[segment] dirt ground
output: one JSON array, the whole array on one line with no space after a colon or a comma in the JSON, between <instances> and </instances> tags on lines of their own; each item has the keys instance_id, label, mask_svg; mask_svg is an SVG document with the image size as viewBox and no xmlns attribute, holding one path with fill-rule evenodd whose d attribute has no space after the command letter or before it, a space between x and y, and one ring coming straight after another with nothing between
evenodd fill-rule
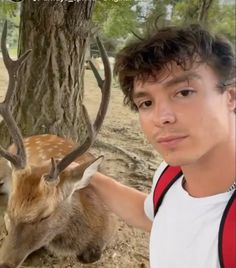
<instances>
[{"instance_id":1,"label":"dirt ground","mask_svg":"<svg viewBox=\"0 0 236 268\"><path fill-rule=\"evenodd\" d=\"M149 192L151 185L151 181L154 171L160 162L160 158L151 148L145 140L141 133L138 121L138 115L130 111L128 107L123 107L123 97L121 92L117 85L113 83L111 98L108 113L103 126L95 144L91 151L96 155L104 155L105 159L102 165L102 168L106 174L115 178L125 184L135 188L144 192ZM111 244L105 251L100 260L94 264L82 265L71 258L58 258L49 254L46 250L42 249L34 253L23 263L22 267L29 267L78 268L82 267L93 268L97 267L114 268L145 268L149 267L148 254L148 246L149 234L129 226L121 220L117 219L118 224L114 229L114 237ZM86 70L85 79L85 103L92 119L96 114L99 102L99 89L93 76L90 70ZM0 242L5 236L4 228L3 215L6 204L6 196L0 196ZM6 87L7 75L0 58L0 99L2 99Z\"/></svg>"}]
</instances>

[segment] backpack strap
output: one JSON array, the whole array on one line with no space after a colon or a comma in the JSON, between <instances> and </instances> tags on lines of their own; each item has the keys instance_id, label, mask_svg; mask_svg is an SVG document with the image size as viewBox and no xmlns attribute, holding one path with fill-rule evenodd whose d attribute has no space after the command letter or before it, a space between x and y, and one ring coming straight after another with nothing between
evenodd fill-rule
<instances>
[{"instance_id":1,"label":"backpack strap","mask_svg":"<svg viewBox=\"0 0 236 268\"><path fill-rule=\"evenodd\" d=\"M218 247L219 256L220 264L221 268L235 268L236 266L236 190L235 190L227 205L225 209L221 220L219 232Z\"/></svg>"},{"instance_id":2,"label":"backpack strap","mask_svg":"<svg viewBox=\"0 0 236 268\"><path fill-rule=\"evenodd\" d=\"M159 208L166 193L172 185L182 174L181 168L179 166L175 167L170 166L168 165L164 170L160 176L156 184L153 195L154 213L154 218Z\"/></svg>"},{"instance_id":3,"label":"backpack strap","mask_svg":"<svg viewBox=\"0 0 236 268\"><path fill-rule=\"evenodd\" d=\"M218 247L218 251L220 263L221 268L236 268L236 190L235 190L227 205L225 209L221 220L219 232ZM173 167L168 165L164 170L160 176L156 184L153 195L154 214L154 218L155 217L166 193L173 184L182 174L180 167Z\"/></svg>"}]
</instances>

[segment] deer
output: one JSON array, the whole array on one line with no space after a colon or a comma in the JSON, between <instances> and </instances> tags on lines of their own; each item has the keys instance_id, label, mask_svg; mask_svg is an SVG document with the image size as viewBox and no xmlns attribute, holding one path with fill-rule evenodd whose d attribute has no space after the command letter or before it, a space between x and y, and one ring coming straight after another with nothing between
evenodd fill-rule
<instances>
[{"instance_id":1,"label":"deer","mask_svg":"<svg viewBox=\"0 0 236 268\"><path fill-rule=\"evenodd\" d=\"M7 150L0 146L0 154L9 164L7 168L11 167L11 181L7 206L4 218L7 234L4 239L0 251L0 268L15 268L20 266L31 253L43 247L58 256L75 256L80 263L91 263L99 260L105 248L109 243L113 234L114 222L111 213L98 197L89 182L92 176L97 170L103 160L103 156L95 157L88 151L93 144L105 118L109 101L112 76L107 54L98 37L97 42L104 64L104 81L91 62L91 66L101 91L101 102L94 123L91 124L86 107L81 105L87 126L87 138L79 145L69 139L50 134L41 134L23 138L19 128L10 110L10 105L13 94L16 89L18 70L28 57L31 51L27 51L15 61L11 59L6 47L7 23L5 22L2 34L1 45L3 60L9 75L9 83L4 101L0 105L0 112L11 136L13 143Z\"/></svg>"}]
</instances>

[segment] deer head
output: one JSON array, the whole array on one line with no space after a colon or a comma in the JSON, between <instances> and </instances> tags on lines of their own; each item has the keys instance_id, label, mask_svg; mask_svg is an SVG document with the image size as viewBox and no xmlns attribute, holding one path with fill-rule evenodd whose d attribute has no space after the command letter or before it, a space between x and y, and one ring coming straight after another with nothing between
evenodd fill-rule
<instances>
[{"instance_id":1,"label":"deer head","mask_svg":"<svg viewBox=\"0 0 236 268\"><path fill-rule=\"evenodd\" d=\"M5 22L1 43L3 59L9 74L9 84L5 99L0 105L0 112L8 128L14 143L7 151L0 146L0 154L12 164L12 184L5 219L6 227L8 232L0 251L0 268L7 267L11 268L19 266L29 254L43 246L47 246L54 252L62 251L77 256L79 260L86 263L95 261L99 258L109 236L109 214L91 187L85 188L89 183L91 177L101 163L103 157L95 158L87 152L93 143L104 119L107 109L110 95L111 79L111 71L106 53L99 39L97 41L103 60L105 73L104 82L92 64L93 70L102 94L100 106L94 123L91 125L86 108L83 105L83 111L87 126L88 135L82 145L76 146L72 141L52 135L38 135L23 139L9 108L13 93L16 88L17 74L19 68L31 52L28 51L15 61L10 58L6 46L7 26Z\"/></svg>"}]
</instances>

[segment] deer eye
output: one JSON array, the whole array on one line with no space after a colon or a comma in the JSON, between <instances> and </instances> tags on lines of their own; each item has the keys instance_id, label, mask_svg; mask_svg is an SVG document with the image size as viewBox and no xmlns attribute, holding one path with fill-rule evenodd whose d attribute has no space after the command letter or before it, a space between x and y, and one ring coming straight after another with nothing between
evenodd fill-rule
<instances>
[{"instance_id":1,"label":"deer eye","mask_svg":"<svg viewBox=\"0 0 236 268\"><path fill-rule=\"evenodd\" d=\"M52 214L45 216L41 218L40 218L39 222L42 222L49 218L51 215Z\"/></svg>"}]
</instances>

